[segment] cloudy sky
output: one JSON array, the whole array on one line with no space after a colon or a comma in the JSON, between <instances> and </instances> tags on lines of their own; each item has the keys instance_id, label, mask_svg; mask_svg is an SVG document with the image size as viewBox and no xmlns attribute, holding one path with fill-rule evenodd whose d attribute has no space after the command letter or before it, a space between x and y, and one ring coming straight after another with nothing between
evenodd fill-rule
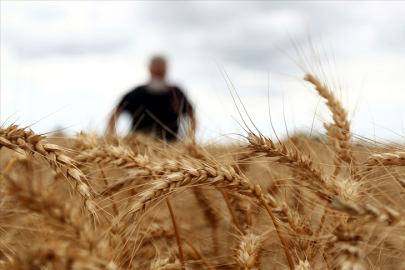
<instances>
[{"instance_id":1,"label":"cloudy sky","mask_svg":"<svg viewBox=\"0 0 405 270\"><path fill-rule=\"evenodd\" d=\"M63 127L69 135L81 130L105 130L107 117L124 93L148 80L147 63L152 54L165 54L169 61L169 80L183 89L196 108L198 120L198 137L204 141L228 134L244 132L237 124L242 122L220 67L225 71L240 97L250 117L263 133L270 135L269 108L277 134L286 135L286 124L289 132L308 132L312 125L318 132L323 132L322 119L330 120L330 113L311 87L302 81L304 74L295 61L304 55L308 56L307 64L316 63L311 56L311 47L315 48L324 60L323 67L344 103L350 110L355 132L360 136L404 142L405 126L405 2L322 2L318 1L270 2L161 2L53 1L35 2L1 1L1 123L36 124L32 127L35 132L47 132ZM119 128L123 133L128 127L128 118L124 115L119 122ZM303 50L297 55L294 43Z\"/></svg>"}]
</instances>

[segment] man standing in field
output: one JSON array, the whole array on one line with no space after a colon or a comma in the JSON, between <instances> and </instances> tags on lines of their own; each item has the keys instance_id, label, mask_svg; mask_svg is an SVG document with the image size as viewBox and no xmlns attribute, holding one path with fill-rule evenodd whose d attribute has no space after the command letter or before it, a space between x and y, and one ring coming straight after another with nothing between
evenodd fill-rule
<instances>
[{"instance_id":1,"label":"man standing in field","mask_svg":"<svg viewBox=\"0 0 405 270\"><path fill-rule=\"evenodd\" d=\"M168 85L165 80L166 72L166 61L163 57L157 56L152 58L149 67L151 79L147 85L139 86L125 95L115 110L109 122L109 131L115 131L116 120L123 111L129 112L132 116L132 131L140 132L148 134L160 139L172 140L176 138L178 133L180 117L186 114L189 120L191 131L195 132L195 117L193 109L182 91L178 87Z\"/></svg>"}]
</instances>

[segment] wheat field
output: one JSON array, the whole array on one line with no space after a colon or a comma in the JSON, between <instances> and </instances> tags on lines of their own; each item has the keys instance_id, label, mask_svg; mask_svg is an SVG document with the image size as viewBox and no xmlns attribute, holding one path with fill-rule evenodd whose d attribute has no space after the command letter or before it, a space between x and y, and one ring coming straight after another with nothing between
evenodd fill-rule
<instances>
[{"instance_id":1,"label":"wheat field","mask_svg":"<svg viewBox=\"0 0 405 270\"><path fill-rule=\"evenodd\" d=\"M317 92L330 111L332 121L323 123L327 132L322 136L291 135L287 140L269 137L257 130L248 130L238 142L209 145L200 144L190 136L169 145L138 134L125 137L82 132L71 138L48 137L33 132L30 128L16 125L0 126L1 178L1 225L0 262L2 269L100 269L108 270L131 269L324 269L358 270L369 269L405 269L405 149L399 146L358 139L353 132L347 111L323 76L308 70L304 81Z\"/></svg>"}]
</instances>

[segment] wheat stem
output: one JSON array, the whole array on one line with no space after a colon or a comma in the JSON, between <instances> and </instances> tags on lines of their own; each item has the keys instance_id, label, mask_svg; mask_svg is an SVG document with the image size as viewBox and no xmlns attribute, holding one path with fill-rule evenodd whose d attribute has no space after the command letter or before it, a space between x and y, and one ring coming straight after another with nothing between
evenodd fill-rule
<instances>
[{"instance_id":1,"label":"wheat stem","mask_svg":"<svg viewBox=\"0 0 405 270\"><path fill-rule=\"evenodd\" d=\"M321 218L317 232L317 236L320 233L323 227L329 207L327 206L329 205L328 202L325 206L323 214Z\"/></svg>"},{"instance_id":2,"label":"wheat stem","mask_svg":"<svg viewBox=\"0 0 405 270\"><path fill-rule=\"evenodd\" d=\"M222 194L229 210L232 217L232 219L235 225L240 233L244 234L244 231L240 225L237 219L234 211L229 201L229 199L226 193L222 188L218 188Z\"/></svg>"},{"instance_id":3,"label":"wheat stem","mask_svg":"<svg viewBox=\"0 0 405 270\"><path fill-rule=\"evenodd\" d=\"M178 227L175 218L171 203L169 197L166 198L167 205L169 209L173 225L175 232L176 240L179 252L179 257L181 262L182 268L182 270L185 270L185 264L183 252L182 248L180 235L178 229Z\"/></svg>"},{"instance_id":4,"label":"wheat stem","mask_svg":"<svg viewBox=\"0 0 405 270\"><path fill-rule=\"evenodd\" d=\"M210 265L208 261L202 253L187 239L183 237L182 238L194 251L197 255L203 262L207 267L208 269L213 270L212 266Z\"/></svg>"},{"instance_id":5,"label":"wheat stem","mask_svg":"<svg viewBox=\"0 0 405 270\"><path fill-rule=\"evenodd\" d=\"M280 228L276 219L271 209L266 202L263 197L260 197L260 200L263 205L264 205L272 220L277 232L284 249L288 262L290 269L290 270L294 270L294 264L291 255L289 251L285 240L281 232Z\"/></svg>"},{"instance_id":6,"label":"wheat stem","mask_svg":"<svg viewBox=\"0 0 405 270\"><path fill-rule=\"evenodd\" d=\"M117 217L119 214L119 212L115 202L114 199L112 192L109 190L107 191L112 204L112 207L115 214ZM105 185L107 186L109 185L108 181L104 172L100 167L99 165L99 167L100 171L102 175Z\"/></svg>"}]
</instances>

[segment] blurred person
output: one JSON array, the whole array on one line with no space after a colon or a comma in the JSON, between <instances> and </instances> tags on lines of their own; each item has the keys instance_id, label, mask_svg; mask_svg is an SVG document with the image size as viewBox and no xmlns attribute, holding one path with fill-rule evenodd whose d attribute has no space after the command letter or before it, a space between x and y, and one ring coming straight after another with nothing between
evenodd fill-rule
<instances>
[{"instance_id":1,"label":"blurred person","mask_svg":"<svg viewBox=\"0 0 405 270\"><path fill-rule=\"evenodd\" d=\"M140 86L129 92L124 96L116 108L109 122L108 130L115 133L116 120L124 110L128 112L132 115L132 131L145 133L159 139L174 140L178 135L180 117L184 115L188 117L190 126L189 129L194 134L196 125L194 111L183 92L178 87L169 85L165 81L167 66L165 58L160 56L156 56L151 59L149 67L151 78L148 84Z\"/></svg>"}]
</instances>

